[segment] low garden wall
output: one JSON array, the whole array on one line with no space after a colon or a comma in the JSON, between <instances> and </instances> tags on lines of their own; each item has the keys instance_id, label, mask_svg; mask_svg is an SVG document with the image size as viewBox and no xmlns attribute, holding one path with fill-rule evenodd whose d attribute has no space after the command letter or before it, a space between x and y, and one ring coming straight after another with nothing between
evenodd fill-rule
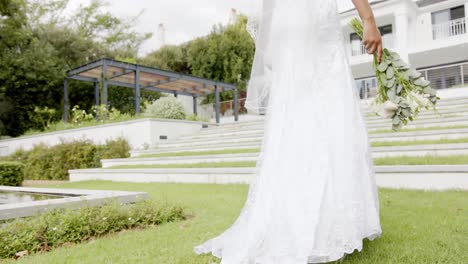
<instances>
[{"instance_id":1,"label":"low garden wall","mask_svg":"<svg viewBox=\"0 0 468 264\"><path fill-rule=\"evenodd\" d=\"M63 141L67 142L77 140L88 139L97 144L103 144L108 140L123 138L127 140L133 150L139 150L149 148L156 146L159 142L178 138L179 136L193 133L199 131L205 123L197 121L174 120L166 119L145 118L136 120L116 123L58 131L9 139L0 140L0 156L4 156L9 155L19 149L30 150L35 144L44 143L51 146L61 143Z\"/></svg>"}]
</instances>

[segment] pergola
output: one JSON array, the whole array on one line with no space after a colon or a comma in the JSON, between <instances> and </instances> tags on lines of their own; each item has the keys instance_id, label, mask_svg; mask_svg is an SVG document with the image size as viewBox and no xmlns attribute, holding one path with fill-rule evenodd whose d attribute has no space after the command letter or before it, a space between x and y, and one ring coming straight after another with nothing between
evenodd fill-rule
<instances>
[{"instance_id":1,"label":"pergola","mask_svg":"<svg viewBox=\"0 0 468 264\"><path fill-rule=\"evenodd\" d=\"M135 107L136 113L140 113L140 95L142 89L166 93L170 93L177 97L178 95L191 96L193 99L193 113L197 115L197 97L211 94L215 94L215 106L216 122L220 123L220 92L234 90L234 111L235 121L238 121L238 90L235 85L193 76L136 64L115 60L107 58L103 58L68 71L64 83L64 121L67 122L69 118L69 100L68 96L69 86L68 84L69 80L75 80L95 83L95 104L100 105L100 82L103 86L102 96L102 100L107 106L108 88L109 85L131 88L135 90Z\"/></svg>"}]
</instances>

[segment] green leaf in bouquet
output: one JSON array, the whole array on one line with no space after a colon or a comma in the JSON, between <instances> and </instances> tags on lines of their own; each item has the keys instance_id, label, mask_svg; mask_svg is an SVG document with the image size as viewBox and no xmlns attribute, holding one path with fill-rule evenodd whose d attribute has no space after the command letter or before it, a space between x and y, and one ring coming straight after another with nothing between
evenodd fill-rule
<instances>
[{"instance_id":1,"label":"green leaf in bouquet","mask_svg":"<svg viewBox=\"0 0 468 264\"><path fill-rule=\"evenodd\" d=\"M397 94L400 94L402 90L403 86L400 84L398 84L396 90L397 88L396 92L397 90Z\"/></svg>"},{"instance_id":2,"label":"green leaf in bouquet","mask_svg":"<svg viewBox=\"0 0 468 264\"><path fill-rule=\"evenodd\" d=\"M402 108L409 108L409 104L405 101L402 100L399 104Z\"/></svg>"},{"instance_id":3,"label":"green leaf in bouquet","mask_svg":"<svg viewBox=\"0 0 468 264\"><path fill-rule=\"evenodd\" d=\"M389 50L387 50L388 52L395 60L400 58L399 54L396 52Z\"/></svg>"},{"instance_id":4,"label":"green leaf in bouquet","mask_svg":"<svg viewBox=\"0 0 468 264\"><path fill-rule=\"evenodd\" d=\"M387 69L389 65L386 61L382 61L378 66L378 68L377 66L378 71L383 72L385 72Z\"/></svg>"},{"instance_id":5,"label":"green leaf in bouquet","mask_svg":"<svg viewBox=\"0 0 468 264\"><path fill-rule=\"evenodd\" d=\"M414 120L413 117L413 116L409 116L408 118L411 122L412 121ZM417 114L417 113L416 112L416 114Z\"/></svg>"},{"instance_id":6,"label":"green leaf in bouquet","mask_svg":"<svg viewBox=\"0 0 468 264\"><path fill-rule=\"evenodd\" d=\"M422 73L415 70L412 70L411 73L411 75L410 75L412 79L419 79L417 78L421 77Z\"/></svg>"},{"instance_id":7,"label":"green leaf in bouquet","mask_svg":"<svg viewBox=\"0 0 468 264\"><path fill-rule=\"evenodd\" d=\"M402 60L398 59L397 61L396 59L393 63L394 66L398 68L403 68L408 69L408 65Z\"/></svg>"},{"instance_id":8,"label":"green leaf in bouquet","mask_svg":"<svg viewBox=\"0 0 468 264\"><path fill-rule=\"evenodd\" d=\"M410 111L409 110L405 108L405 109L402 110L402 112L403 116L408 117L410 116Z\"/></svg>"},{"instance_id":9,"label":"green leaf in bouquet","mask_svg":"<svg viewBox=\"0 0 468 264\"><path fill-rule=\"evenodd\" d=\"M382 75L379 75L379 79L381 84L386 87L387 85L387 81L388 83L386 76L385 77L382 73Z\"/></svg>"},{"instance_id":10,"label":"green leaf in bouquet","mask_svg":"<svg viewBox=\"0 0 468 264\"><path fill-rule=\"evenodd\" d=\"M410 79L410 72L407 70L402 70L401 72L400 70L400 75L404 80L409 81Z\"/></svg>"},{"instance_id":11,"label":"green leaf in bouquet","mask_svg":"<svg viewBox=\"0 0 468 264\"><path fill-rule=\"evenodd\" d=\"M391 88L395 85L396 81L396 79L394 78L390 79L389 79L386 84L385 86L389 88Z\"/></svg>"},{"instance_id":12,"label":"green leaf in bouquet","mask_svg":"<svg viewBox=\"0 0 468 264\"><path fill-rule=\"evenodd\" d=\"M405 124L406 126L408 122L405 118L403 121L404 126Z\"/></svg>"},{"instance_id":13,"label":"green leaf in bouquet","mask_svg":"<svg viewBox=\"0 0 468 264\"><path fill-rule=\"evenodd\" d=\"M423 90L424 93L429 94L432 96L435 96L437 92L436 90L431 88L432 87L427 86L429 87L425 87Z\"/></svg>"},{"instance_id":14,"label":"green leaf in bouquet","mask_svg":"<svg viewBox=\"0 0 468 264\"><path fill-rule=\"evenodd\" d=\"M388 79L392 79L395 75L395 73L393 67L388 67L386 73L387 80Z\"/></svg>"},{"instance_id":15,"label":"green leaf in bouquet","mask_svg":"<svg viewBox=\"0 0 468 264\"><path fill-rule=\"evenodd\" d=\"M421 77L421 78L416 79L414 82L414 84L422 87L427 87L430 83L430 82Z\"/></svg>"}]
</instances>

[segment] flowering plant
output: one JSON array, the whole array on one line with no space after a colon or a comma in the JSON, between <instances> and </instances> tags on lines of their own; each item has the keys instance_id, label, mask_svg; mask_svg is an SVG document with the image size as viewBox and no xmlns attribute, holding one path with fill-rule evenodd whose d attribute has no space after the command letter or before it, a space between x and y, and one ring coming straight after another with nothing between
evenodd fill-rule
<instances>
[{"instance_id":1,"label":"flowering plant","mask_svg":"<svg viewBox=\"0 0 468 264\"><path fill-rule=\"evenodd\" d=\"M426 110L432 106L437 113L436 104L440 97L437 96L437 91L430 87L430 82L423 77L421 73L411 68L408 64L403 61L397 53L384 47L382 55L381 62L377 62L377 54L374 54L373 65L376 71L376 75L378 83L378 95L371 103L371 111L383 117L392 119L392 129L395 131L400 129L403 125L407 125L408 121L413 121L420 111L423 106ZM354 17L349 24L359 37L363 39L363 26L361 21Z\"/></svg>"}]
</instances>

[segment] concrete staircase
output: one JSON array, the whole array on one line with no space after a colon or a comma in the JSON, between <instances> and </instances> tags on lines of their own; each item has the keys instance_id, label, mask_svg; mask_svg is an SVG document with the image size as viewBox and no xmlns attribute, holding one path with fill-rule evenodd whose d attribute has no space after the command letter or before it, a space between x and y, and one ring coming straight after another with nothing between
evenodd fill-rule
<instances>
[{"instance_id":1,"label":"concrete staircase","mask_svg":"<svg viewBox=\"0 0 468 264\"><path fill-rule=\"evenodd\" d=\"M104 180L142 182L217 183L248 183L254 175L253 165L258 158L258 153L263 137L263 120L255 120L202 128L198 133L183 136L178 139L159 144L155 149L131 151L131 158L125 159L102 160L103 169L70 170L70 181L93 180L97 179ZM386 145L372 147L372 157L377 158L385 158L402 156L415 157L428 155L441 157L456 155L465 155L467 159L463 165L409 165L375 166L377 184L382 187L395 188L430 189L468 189L468 96L443 100L438 103L439 115L430 110L424 110L415 121L410 123L402 132L390 132L391 124L390 120L374 116L363 103L362 110L365 116L371 142L375 144ZM228 162L233 163L246 162L251 167L203 168L199 163L214 163ZM440 142L427 142L427 140L436 141L445 139L458 141ZM170 168L147 168L155 165L172 167ZM132 167L130 168L111 168L116 166ZM194 152L189 155L184 152Z\"/></svg>"}]
</instances>

